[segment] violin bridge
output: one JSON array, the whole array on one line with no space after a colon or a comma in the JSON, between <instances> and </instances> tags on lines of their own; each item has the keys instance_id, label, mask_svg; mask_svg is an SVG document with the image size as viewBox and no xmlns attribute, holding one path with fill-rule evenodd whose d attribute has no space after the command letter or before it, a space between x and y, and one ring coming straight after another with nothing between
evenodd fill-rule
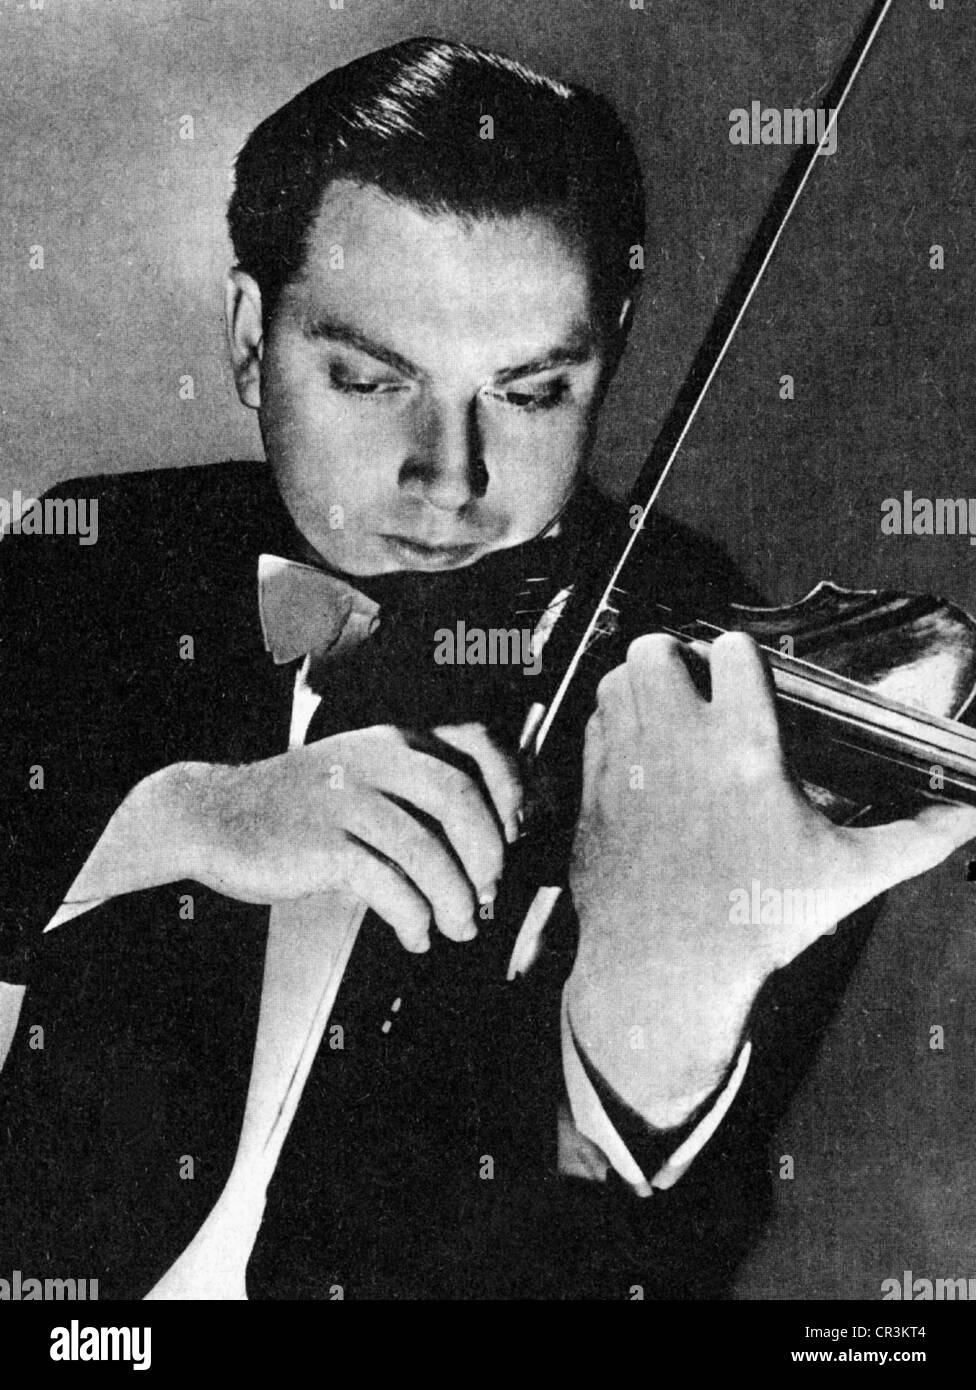
<instances>
[{"instance_id":1,"label":"violin bridge","mask_svg":"<svg viewBox=\"0 0 976 1390\"><path fill-rule=\"evenodd\" d=\"M620 602L627 597L625 591L614 586L610 590L599 610L587 641L586 651L589 651L600 639L616 635L620 626Z\"/></svg>"}]
</instances>

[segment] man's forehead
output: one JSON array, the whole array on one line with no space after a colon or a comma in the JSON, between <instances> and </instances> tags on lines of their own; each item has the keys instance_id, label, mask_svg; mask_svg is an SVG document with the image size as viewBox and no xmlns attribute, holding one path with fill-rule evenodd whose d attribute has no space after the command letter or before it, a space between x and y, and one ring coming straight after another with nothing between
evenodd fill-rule
<instances>
[{"instance_id":1,"label":"man's forehead","mask_svg":"<svg viewBox=\"0 0 976 1390\"><path fill-rule=\"evenodd\" d=\"M309 257L317 257L334 245L336 237L344 238L351 253L359 246L372 252L378 243L395 244L402 255L411 250L424 259L434 259L458 246L474 245L480 254L505 255L517 247L523 256L536 256L555 261L557 257L585 268L585 254L567 228L559 225L556 218L531 209L511 216L478 217L459 215L449 211L429 211L403 199L392 197L376 186L339 179L326 189L309 236Z\"/></svg>"},{"instance_id":2,"label":"man's forehead","mask_svg":"<svg viewBox=\"0 0 976 1390\"><path fill-rule=\"evenodd\" d=\"M288 295L306 330L329 318L356 326L364 336L382 335L388 344L393 331L405 357L428 339L510 341L512 351L558 346L571 339L574 346L591 330L592 308L585 256L552 221L535 213L488 221L461 218L449 213L429 214L405 202L389 198L377 189L340 181L328 189L310 235L303 274Z\"/></svg>"}]
</instances>

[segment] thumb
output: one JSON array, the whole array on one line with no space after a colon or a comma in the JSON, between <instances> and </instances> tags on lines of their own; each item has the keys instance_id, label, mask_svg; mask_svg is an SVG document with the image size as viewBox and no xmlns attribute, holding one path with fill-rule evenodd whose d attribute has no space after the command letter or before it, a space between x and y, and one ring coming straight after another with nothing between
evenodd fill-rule
<instances>
[{"instance_id":1,"label":"thumb","mask_svg":"<svg viewBox=\"0 0 976 1390\"><path fill-rule=\"evenodd\" d=\"M927 806L913 818L900 820L886 825L851 831L866 858L868 874L873 886L872 896L934 868L958 848L976 837L976 808L938 803Z\"/></svg>"}]
</instances>

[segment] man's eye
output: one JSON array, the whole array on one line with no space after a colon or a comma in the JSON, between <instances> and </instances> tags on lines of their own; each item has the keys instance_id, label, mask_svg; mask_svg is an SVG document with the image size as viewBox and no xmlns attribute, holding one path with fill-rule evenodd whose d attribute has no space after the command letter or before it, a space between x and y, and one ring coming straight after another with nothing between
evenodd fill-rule
<instances>
[{"instance_id":1,"label":"man's eye","mask_svg":"<svg viewBox=\"0 0 976 1390\"><path fill-rule=\"evenodd\" d=\"M333 369L330 373L330 383L332 387L341 393L359 396L372 396L389 393L399 389L400 383L392 380L365 380L347 376Z\"/></svg>"},{"instance_id":2,"label":"man's eye","mask_svg":"<svg viewBox=\"0 0 976 1390\"><path fill-rule=\"evenodd\" d=\"M495 392L495 396L514 408L527 412L551 408L561 403L568 393L568 384L564 381L556 381L534 391L509 389Z\"/></svg>"}]
</instances>

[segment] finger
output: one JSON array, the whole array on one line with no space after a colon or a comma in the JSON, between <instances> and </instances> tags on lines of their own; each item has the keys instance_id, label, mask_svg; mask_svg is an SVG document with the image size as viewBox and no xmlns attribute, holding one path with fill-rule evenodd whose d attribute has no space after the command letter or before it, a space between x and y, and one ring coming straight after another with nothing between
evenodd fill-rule
<instances>
[{"instance_id":1,"label":"finger","mask_svg":"<svg viewBox=\"0 0 976 1390\"><path fill-rule=\"evenodd\" d=\"M585 732L583 759L583 780L581 804L581 814L584 818L592 814L595 808L600 780L606 765L607 751L603 725L598 713L594 713L588 721Z\"/></svg>"},{"instance_id":2,"label":"finger","mask_svg":"<svg viewBox=\"0 0 976 1390\"><path fill-rule=\"evenodd\" d=\"M389 863L370 846L350 836L347 840L345 855L347 862L343 875L344 884L392 928L403 946L412 953L422 953L430 948L430 908L426 899L400 871Z\"/></svg>"},{"instance_id":3,"label":"finger","mask_svg":"<svg viewBox=\"0 0 976 1390\"><path fill-rule=\"evenodd\" d=\"M745 632L722 633L711 645L709 655L712 689L712 715L732 724L741 737L778 753L780 748L779 728L775 702L775 688L768 668L758 644Z\"/></svg>"},{"instance_id":4,"label":"finger","mask_svg":"<svg viewBox=\"0 0 976 1390\"><path fill-rule=\"evenodd\" d=\"M476 899L480 902L493 901L504 865L504 845L502 833L480 782L461 770L430 755L417 753L406 799L406 810L413 806L437 823L441 832L460 863Z\"/></svg>"},{"instance_id":5,"label":"finger","mask_svg":"<svg viewBox=\"0 0 976 1390\"><path fill-rule=\"evenodd\" d=\"M627 665L623 663L612 669L600 680L596 692L596 704L591 723L599 726L602 738L605 743L609 735L620 735L621 729L636 732L638 722L635 695Z\"/></svg>"},{"instance_id":6,"label":"finger","mask_svg":"<svg viewBox=\"0 0 976 1390\"><path fill-rule=\"evenodd\" d=\"M370 797L361 812L346 826L347 832L380 853L402 871L428 902L438 928L443 934L456 941L471 940L477 931L473 916L474 900L472 886L457 860L435 831L423 824L401 805L380 793Z\"/></svg>"},{"instance_id":7,"label":"finger","mask_svg":"<svg viewBox=\"0 0 976 1390\"><path fill-rule=\"evenodd\" d=\"M472 758L477 766L508 843L514 843L519 834L519 818L523 803L523 790L519 776L516 760L497 745L482 724L468 724L455 726L443 726L433 729L436 738Z\"/></svg>"},{"instance_id":8,"label":"finger","mask_svg":"<svg viewBox=\"0 0 976 1390\"><path fill-rule=\"evenodd\" d=\"M493 901L504 864L504 845L501 831L480 783L463 771L429 754L411 751L409 763L392 764L378 783L379 789L408 813L412 808L435 821L467 876L470 891L479 902Z\"/></svg>"},{"instance_id":9,"label":"finger","mask_svg":"<svg viewBox=\"0 0 976 1390\"><path fill-rule=\"evenodd\" d=\"M628 647L626 669L632 693L636 716L642 725L659 729L665 724L695 717L706 703L696 687L684 656L682 644L674 637L663 634L649 634L637 639Z\"/></svg>"}]
</instances>

